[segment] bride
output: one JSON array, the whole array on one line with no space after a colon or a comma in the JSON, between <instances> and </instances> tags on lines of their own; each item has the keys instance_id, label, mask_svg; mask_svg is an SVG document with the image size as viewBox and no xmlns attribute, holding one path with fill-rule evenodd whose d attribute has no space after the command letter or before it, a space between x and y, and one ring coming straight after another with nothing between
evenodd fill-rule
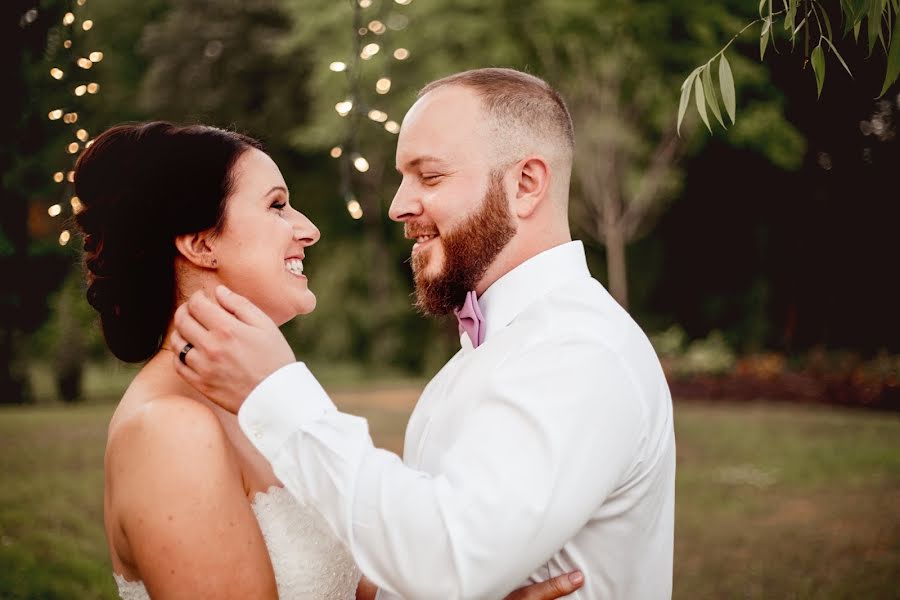
<instances>
[{"instance_id":1,"label":"bride","mask_svg":"<svg viewBox=\"0 0 900 600\"><path fill-rule=\"evenodd\" d=\"M76 164L76 193L84 206L76 218L83 235L88 301L99 313L105 339L112 353L125 362L146 362L126 391L110 421L105 458L104 523L115 578L121 598L279 598L330 599L373 598L375 590L359 572L349 554L313 507L298 505L240 429L235 416L217 407L176 375L168 345L173 310L194 292L223 284L250 299L280 325L315 308L316 300L302 271L306 249L320 239L316 226L289 203L289 192L279 169L257 141L241 134L200 125L185 126L154 122L115 126L98 137ZM581 585L564 576L512 592L508 599L549 599L568 594Z\"/></svg>"}]
</instances>

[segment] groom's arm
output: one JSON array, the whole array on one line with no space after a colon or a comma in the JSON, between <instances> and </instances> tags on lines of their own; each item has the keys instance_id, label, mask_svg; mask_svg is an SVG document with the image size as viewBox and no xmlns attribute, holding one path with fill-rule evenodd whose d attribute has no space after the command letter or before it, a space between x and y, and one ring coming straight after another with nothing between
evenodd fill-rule
<instances>
[{"instance_id":1,"label":"groom's arm","mask_svg":"<svg viewBox=\"0 0 900 600\"><path fill-rule=\"evenodd\" d=\"M434 476L406 468L395 455L373 447L365 420L339 412L303 364L285 365L256 388L238 415L243 430L273 465L277 475L299 501L316 505L342 540L350 547L359 566L380 588L413 598L501 597L557 551L581 528L633 463L640 418L617 359L571 341L561 347L538 347L515 358L520 368L497 371L490 383L490 391L467 420L466 430L445 453L440 475ZM232 323L230 333L222 335L203 312L209 307L201 302L197 312L207 333L195 332L199 353L186 362L206 374L188 373L195 380L210 379L215 387L267 354L272 347ZM243 308L232 305L231 312L240 313Z\"/></svg>"}]
</instances>

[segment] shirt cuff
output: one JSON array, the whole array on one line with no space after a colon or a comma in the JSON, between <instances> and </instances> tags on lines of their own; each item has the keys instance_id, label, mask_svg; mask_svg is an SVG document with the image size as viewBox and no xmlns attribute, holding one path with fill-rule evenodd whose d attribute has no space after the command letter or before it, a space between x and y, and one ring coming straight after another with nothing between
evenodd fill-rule
<instances>
[{"instance_id":1,"label":"shirt cuff","mask_svg":"<svg viewBox=\"0 0 900 600\"><path fill-rule=\"evenodd\" d=\"M271 463L290 437L308 423L337 410L325 391L304 363L298 362L284 366L265 379L252 391L238 412L238 422L245 435Z\"/></svg>"}]
</instances>

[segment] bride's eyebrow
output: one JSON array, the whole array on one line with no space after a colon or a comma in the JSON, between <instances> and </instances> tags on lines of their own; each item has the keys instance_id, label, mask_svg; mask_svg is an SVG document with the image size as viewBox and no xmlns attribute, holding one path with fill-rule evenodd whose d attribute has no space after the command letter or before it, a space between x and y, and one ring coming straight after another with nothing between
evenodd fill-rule
<instances>
[{"instance_id":1,"label":"bride's eyebrow","mask_svg":"<svg viewBox=\"0 0 900 600\"><path fill-rule=\"evenodd\" d=\"M286 187L278 185L277 185L273 187L264 195L264 197L268 197L269 196L273 193L277 191L281 191L282 192L287 196L289 197L289 192Z\"/></svg>"}]
</instances>

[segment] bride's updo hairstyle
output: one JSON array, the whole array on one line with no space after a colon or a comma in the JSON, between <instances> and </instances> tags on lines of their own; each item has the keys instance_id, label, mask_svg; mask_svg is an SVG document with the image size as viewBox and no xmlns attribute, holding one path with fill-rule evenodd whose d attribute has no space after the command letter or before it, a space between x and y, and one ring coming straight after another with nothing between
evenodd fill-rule
<instances>
[{"instance_id":1,"label":"bride's updo hairstyle","mask_svg":"<svg viewBox=\"0 0 900 600\"><path fill-rule=\"evenodd\" d=\"M160 349L166 329L176 307L175 240L177 236L212 229L218 233L224 224L225 206L233 187L233 166L242 153L251 148L263 149L259 141L237 133L201 125L179 126L163 122L118 125L102 133L78 160L75 169L75 189L83 208L75 217L84 238L84 262L87 280L87 299L100 315L104 337L112 353L122 361L141 362L151 357Z\"/></svg>"}]
</instances>

